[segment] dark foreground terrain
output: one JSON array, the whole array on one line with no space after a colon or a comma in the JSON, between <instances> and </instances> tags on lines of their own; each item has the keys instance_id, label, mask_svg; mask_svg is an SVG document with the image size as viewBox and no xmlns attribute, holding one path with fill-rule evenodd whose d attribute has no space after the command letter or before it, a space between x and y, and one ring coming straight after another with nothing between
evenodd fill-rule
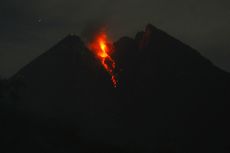
<instances>
[{"instance_id":1,"label":"dark foreground terrain","mask_svg":"<svg viewBox=\"0 0 230 153\"><path fill-rule=\"evenodd\" d=\"M79 37L71 35L65 38L52 48L20 70L17 74L8 80L2 80L0 85L1 113L2 128L1 133L3 141L0 152L7 153L27 152L40 153L73 153L119 153L123 152L150 153L158 152L199 153L209 152L221 153L230 151L229 112L230 92L230 74L218 68L195 50L149 24L143 32L138 32L135 38L124 37L114 43L115 49L113 56L118 66L117 71L119 82L118 88L114 88L111 83L109 74L103 68L100 63L86 47Z\"/></svg>"}]
</instances>

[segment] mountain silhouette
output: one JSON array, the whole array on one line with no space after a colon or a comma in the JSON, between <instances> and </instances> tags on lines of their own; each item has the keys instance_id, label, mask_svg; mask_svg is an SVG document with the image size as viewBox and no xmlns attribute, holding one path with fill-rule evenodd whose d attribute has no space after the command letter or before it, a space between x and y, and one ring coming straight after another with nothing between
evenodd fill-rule
<instances>
[{"instance_id":1,"label":"mountain silhouette","mask_svg":"<svg viewBox=\"0 0 230 153\"><path fill-rule=\"evenodd\" d=\"M135 38L123 37L114 43L115 50L112 55L116 62L119 84L117 88L113 87L109 75L94 55L89 51L80 38L74 35L69 35L52 48L21 69L11 80L19 79L23 81L25 85L20 91L20 101L25 111L36 116L32 124L41 134L41 140L45 145L47 141L52 144L51 150L59 150L57 145L68 152L165 152L229 152L229 143L228 139L230 135L228 121L230 115L228 111L229 105L230 74L218 68L205 58L197 51L173 37L151 25L147 25L145 31L138 32ZM53 119L66 128L58 128L57 123L52 124L51 133L49 127ZM69 134L67 139L76 141L68 141L67 147L63 141L65 133ZM36 122L36 118L42 118L43 122ZM78 134L72 134L66 131L74 131ZM26 146L30 136L24 145Z\"/></svg>"}]
</instances>

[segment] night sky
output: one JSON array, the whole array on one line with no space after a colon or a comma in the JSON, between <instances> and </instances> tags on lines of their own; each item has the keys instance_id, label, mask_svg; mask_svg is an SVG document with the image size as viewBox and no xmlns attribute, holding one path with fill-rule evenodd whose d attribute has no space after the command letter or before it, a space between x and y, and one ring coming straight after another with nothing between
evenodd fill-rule
<instances>
[{"instance_id":1,"label":"night sky","mask_svg":"<svg viewBox=\"0 0 230 153\"><path fill-rule=\"evenodd\" d=\"M4 77L9 77L16 73L21 68L39 55L43 53L70 33L81 35L85 28L95 23L103 23L108 26L110 35L114 41L125 35L134 37L136 33L144 28L146 24L151 23L161 29L196 49L203 55L209 59L219 67L230 72L230 42L230 0L0 0L0 75Z\"/></svg>"}]
</instances>

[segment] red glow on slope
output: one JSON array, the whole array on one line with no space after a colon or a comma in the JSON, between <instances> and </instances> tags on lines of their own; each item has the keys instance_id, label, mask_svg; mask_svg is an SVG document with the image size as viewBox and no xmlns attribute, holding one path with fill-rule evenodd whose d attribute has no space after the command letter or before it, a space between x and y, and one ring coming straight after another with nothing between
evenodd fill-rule
<instances>
[{"instance_id":1,"label":"red glow on slope","mask_svg":"<svg viewBox=\"0 0 230 153\"><path fill-rule=\"evenodd\" d=\"M94 39L88 46L91 51L96 55L101 62L101 63L106 70L111 76L111 80L113 84L113 85L116 89L118 83L117 79L114 73L114 72L116 65L115 61L111 58L110 54L112 53L113 49L112 43L111 42L108 38L107 34L103 31L104 32L101 32L97 35L96 35Z\"/></svg>"}]
</instances>

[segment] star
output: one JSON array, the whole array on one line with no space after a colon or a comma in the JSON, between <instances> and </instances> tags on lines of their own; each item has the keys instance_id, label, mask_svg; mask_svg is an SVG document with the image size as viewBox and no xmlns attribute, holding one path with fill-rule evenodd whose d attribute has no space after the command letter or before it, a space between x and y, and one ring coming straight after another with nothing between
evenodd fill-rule
<instances>
[{"instance_id":1,"label":"star","mask_svg":"<svg viewBox=\"0 0 230 153\"><path fill-rule=\"evenodd\" d=\"M43 22L42 21L42 19L40 18L36 21L39 23Z\"/></svg>"}]
</instances>

